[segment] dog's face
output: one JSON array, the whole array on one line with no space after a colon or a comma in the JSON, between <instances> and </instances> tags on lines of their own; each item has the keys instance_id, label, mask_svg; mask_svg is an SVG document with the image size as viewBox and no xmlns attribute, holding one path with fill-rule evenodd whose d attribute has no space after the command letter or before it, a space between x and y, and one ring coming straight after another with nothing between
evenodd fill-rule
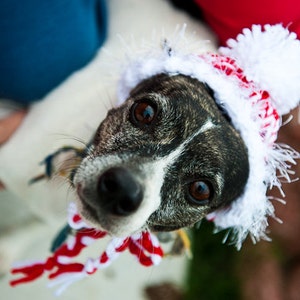
<instances>
[{"instance_id":1,"label":"dog's face","mask_svg":"<svg viewBox=\"0 0 300 300\"><path fill-rule=\"evenodd\" d=\"M129 98L122 106L109 111L106 118L99 126L89 152L77 170L74 179L74 185L79 197L79 205L82 215L95 226L117 236L125 236L145 227L154 230L167 231L193 225L208 213L231 202L241 194L247 181L249 170L247 150L240 136L216 104L208 88L195 79L180 75L172 76L161 74L143 81L131 91Z\"/></svg>"}]
</instances>

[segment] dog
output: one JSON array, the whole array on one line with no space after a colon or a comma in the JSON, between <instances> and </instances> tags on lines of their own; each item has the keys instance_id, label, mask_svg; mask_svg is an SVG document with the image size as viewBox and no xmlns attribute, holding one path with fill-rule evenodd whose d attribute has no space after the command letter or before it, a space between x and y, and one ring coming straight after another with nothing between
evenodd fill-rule
<instances>
[{"instance_id":1,"label":"dog","mask_svg":"<svg viewBox=\"0 0 300 300\"><path fill-rule=\"evenodd\" d=\"M227 205L242 194L248 178L249 168L247 149L240 135L232 125L230 119L216 103L211 90L207 85L191 77L180 75L159 74L144 80L133 89L124 104L110 110L98 128L92 141L80 165L74 170L72 183L77 193L80 211L87 221L97 228L104 230L115 236L126 236L144 228L156 231L171 231L185 227L190 227L199 221L210 212Z\"/></svg>"}]
</instances>

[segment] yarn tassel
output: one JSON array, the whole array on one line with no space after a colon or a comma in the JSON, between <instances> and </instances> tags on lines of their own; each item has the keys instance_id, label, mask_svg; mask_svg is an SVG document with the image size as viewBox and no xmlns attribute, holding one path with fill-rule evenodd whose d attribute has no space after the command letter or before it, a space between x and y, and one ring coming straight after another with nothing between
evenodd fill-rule
<instances>
[{"instance_id":1,"label":"yarn tassel","mask_svg":"<svg viewBox=\"0 0 300 300\"><path fill-rule=\"evenodd\" d=\"M127 249L135 256L141 265L146 266L158 265L163 257L163 251L159 244L158 239L148 231L143 231L128 237L120 238L113 237L109 243L105 251L96 259L88 259L84 264L76 262L72 262L71 258L78 256L84 248L90 245L96 240L103 238L108 234L104 231L100 231L92 228L85 223L77 212L75 204L71 203L69 209L69 213L68 222L70 227L77 230L75 236L69 238L67 242L63 244L49 257L43 262L36 262L26 265L16 267L11 270L12 274L20 274L24 276L10 282L11 286L16 286L20 284L30 282L35 280L42 276L45 272L49 272L48 278L54 281L48 286L52 287L60 284L60 288L56 291L56 295L60 295L69 285L93 274L98 270L106 268L115 260L119 257L119 255Z\"/></svg>"},{"instance_id":2,"label":"yarn tassel","mask_svg":"<svg viewBox=\"0 0 300 300\"><path fill-rule=\"evenodd\" d=\"M24 283L32 281L42 276L45 272L49 271L55 271L49 274L49 278L51 279L55 278L60 275L66 273L81 272L83 268L83 265L79 263L69 263L70 259L71 258L79 255L84 248L92 243L94 240L102 238L107 234L101 231L96 231L89 229L85 229L77 232L75 237L64 244L54 252L53 256L48 257L47 261L41 262L35 262L31 264L20 267L16 267L11 270L11 274L21 274L24 276L19 279L13 280L10 282L11 286L15 286Z\"/></svg>"}]
</instances>

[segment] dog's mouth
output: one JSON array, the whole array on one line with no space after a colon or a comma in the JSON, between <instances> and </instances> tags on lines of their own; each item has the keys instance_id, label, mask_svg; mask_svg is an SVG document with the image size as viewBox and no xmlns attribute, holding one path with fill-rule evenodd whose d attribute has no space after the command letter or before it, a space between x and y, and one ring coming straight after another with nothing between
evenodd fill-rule
<instances>
[{"instance_id":1,"label":"dog's mouth","mask_svg":"<svg viewBox=\"0 0 300 300\"><path fill-rule=\"evenodd\" d=\"M141 228L134 228L133 230L129 231L124 230L122 234L120 234L119 229L118 223L124 223L121 217L113 215L104 214L98 215L97 210L83 199L80 199L81 203L81 213L82 217L92 224L92 225L101 230L104 230L110 234L114 236L126 235L130 235L145 228L149 229L155 232L168 232L177 230L182 227L177 224L171 224L165 225L155 224L146 220L144 224L139 227ZM126 221L130 223L130 220Z\"/></svg>"},{"instance_id":2,"label":"dog's mouth","mask_svg":"<svg viewBox=\"0 0 300 300\"><path fill-rule=\"evenodd\" d=\"M83 186L80 182L76 187L76 193L77 193L80 205L79 204L80 209L80 213L83 218L90 223L91 223L94 225L98 224L99 225L95 227L99 227L100 223L97 216L96 209L88 202L85 199L84 193ZM100 229L105 230L102 227L98 229Z\"/></svg>"}]
</instances>

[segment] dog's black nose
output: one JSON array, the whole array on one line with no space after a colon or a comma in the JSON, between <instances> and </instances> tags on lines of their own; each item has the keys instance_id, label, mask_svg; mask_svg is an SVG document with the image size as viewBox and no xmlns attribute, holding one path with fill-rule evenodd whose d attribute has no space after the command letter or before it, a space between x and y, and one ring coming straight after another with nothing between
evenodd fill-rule
<instances>
[{"instance_id":1,"label":"dog's black nose","mask_svg":"<svg viewBox=\"0 0 300 300\"><path fill-rule=\"evenodd\" d=\"M109 169L100 176L98 183L98 194L99 200L103 209L112 214L120 216L127 216L136 211L142 201L143 197L143 193L141 185L136 181L132 175L127 169L120 167L115 167L110 169Z\"/></svg>"}]
</instances>

